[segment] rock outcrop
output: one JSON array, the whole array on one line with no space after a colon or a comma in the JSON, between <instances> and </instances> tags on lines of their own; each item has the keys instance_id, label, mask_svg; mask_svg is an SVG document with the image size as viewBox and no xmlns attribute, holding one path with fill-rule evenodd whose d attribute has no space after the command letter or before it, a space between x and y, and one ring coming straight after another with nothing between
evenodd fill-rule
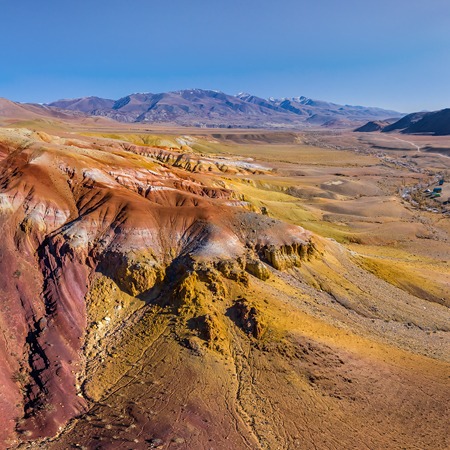
<instances>
[{"instance_id":1,"label":"rock outcrop","mask_svg":"<svg viewBox=\"0 0 450 450\"><path fill-rule=\"evenodd\" d=\"M255 306L250 303L247 299L241 297L241 298L236 301L229 311L236 323L246 334L250 335L256 339L261 339L267 327L262 318L260 313Z\"/></svg>"}]
</instances>

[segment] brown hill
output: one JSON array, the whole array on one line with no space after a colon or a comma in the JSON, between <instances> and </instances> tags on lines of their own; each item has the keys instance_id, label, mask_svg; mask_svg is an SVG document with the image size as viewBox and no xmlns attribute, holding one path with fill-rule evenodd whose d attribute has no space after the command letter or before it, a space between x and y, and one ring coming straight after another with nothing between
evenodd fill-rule
<instances>
[{"instance_id":1,"label":"brown hill","mask_svg":"<svg viewBox=\"0 0 450 450\"><path fill-rule=\"evenodd\" d=\"M384 121L371 121L360 127L354 130L356 132L370 132L381 131L391 124L397 120L393 119L389 121L388 120Z\"/></svg>"},{"instance_id":2,"label":"brown hill","mask_svg":"<svg viewBox=\"0 0 450 450\"><path fill-rule=\"evenodd\" d=\"M443 136L450 135L450 109L445 109L435 112L421 112L409 114L397 121L391 122L383 122L377 121L373 122L369 122L365 125L356 129L355 132L371 132L375 131L390 132L400 132L406 134L426 134L438 136Z\"/></svg>"},{"instance_id":3,"label":"brown hill","mask_svg":"<svg viewBox=\"0 0 450 450\"><path fill-rule=\"evenodd\" d=\"M38 114L32 110L34 109L8 100L0 97L0 119L34 119L39 117L39 114Z\"/></svg>"},{"instance_id":4,"label":"brown hill","mask_svg":"<svg viewBox=\"0 0 450 450\"><path fill-rule=\"evenodd\" d=\"M401 132L411 134L431 134L437 136L441 136L450 135L450 109L444 109L442 110L425 114L421 119L413 123Z\"/></svg>"},{"instance_id":5,"label":"brown hill","mask_svg":"<svg viewBox=\"0 0 450 450\"><path fill-rule=\"evenodd\" d=\"M418 122L428 113L422 112L415 113L409 114L405 116L399 120L387 126L382 130L385 132L398 131L402 132L417 122Z\"/></svg>"},{"instance_id":6,"label":"brown hill","mask_svg":"<svg viewBox=\"0 0 450 450\"><path fill-rule=\"evenodd\" d=\"M71 126L77 126L81 125L90 126L107 126L114 122L110 119L105 117L93 117L82 112L78 111L64 110L44 105L36 104L25 104L13 102L6 99L0 98L0 125L7 126L11 126L22 125L31 126L42 129L54 129L55 127L63 130Z\"/></svg>"}]
</instances>

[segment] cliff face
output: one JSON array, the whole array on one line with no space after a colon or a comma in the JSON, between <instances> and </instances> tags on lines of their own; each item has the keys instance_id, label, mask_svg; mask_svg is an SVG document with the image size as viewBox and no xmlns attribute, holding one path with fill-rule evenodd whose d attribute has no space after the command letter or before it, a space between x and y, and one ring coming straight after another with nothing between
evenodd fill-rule
<instances>
[{"instance_id":1,"label":"cliff face","mask_svg":"<svg viewBox=\"0 0 450 450\"><path fill-rule=\"evenodd\" d=\"M99 284L108 282L125 297L150 301L166 306L173 301L157 297L159 292L172 289L190 273L214 273L246 282L245 268L260 267L266 274L265 262L278 269L299 265L301 258L306 258L310 235L301 228L270 220L229 204L233 192L214 185L214 179L207 180L208 185L189 175L190 164L179 170L184 155L175 156L161 149L139 156L114 147L93 149L68 145L65 140L47 136L45 142L40 134L11 130L2 132L4 145L0 179L1 226L3 235L1 259L3 304L1 319L4 341L1 346L2 382L1 413L9 419L2 432L1 440L12 439L15 430L28 440L54 435L69 419L87 410L86 395L96 399L105 388L91 385L85 379L88 360L82 350L87 348L92 356L97 354L95 341L123 325L135 306L120 301L105 308L104 315L94 322L91 317L99 312L94 306L88 318L89 302L110 302L107 288L100 289ZM207 318L202 325L212 335L214 327ZM183 301L181 293L175 301Z\"/></svg>"}]
</instances>

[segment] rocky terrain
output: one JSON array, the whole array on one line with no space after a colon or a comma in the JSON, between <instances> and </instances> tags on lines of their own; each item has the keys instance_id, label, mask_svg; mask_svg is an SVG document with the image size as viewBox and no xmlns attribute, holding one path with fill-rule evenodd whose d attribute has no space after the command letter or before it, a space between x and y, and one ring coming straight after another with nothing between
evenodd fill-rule
<instances>
[{"instance_id":1,"label":"rocky terrain","mask_svg":"<svg viewBox=\"0 0 450 450\"><path fill-rule=\"evenodd\" d=\"M357 123L363 123L368 120L400 117L399 113L378 108L335 104L303 97L276 99L265 99L249 94L243 93L233 96L217 91L193 89L158 94L146 93L132 94L117 100L104 99L93 97L56 101L46 106L54 108L80 112L91 115L108 117L121 122L134 123L161 123L188 126L263 128L299 128L324 126L334 128L352 128Z\"/></svg>"},{"instance_id":2,"label":"rocky terrain","mask_svg":"<svg viewBox=\"0 0 450 450\"><path fill-rule=\"evenodd\" d=\"M0 265L1 269L0 416L5 419L0 434L0 448L93 449L275 449L448 448L447 423L448 407L450 272L448 264L450 227L433 216L411 210L398 193L398 182L414 184L430 175L376 156L367 143L363 154L324 146L337 139L329 135L321 147L305 143L307 136L291 133L230 131L226 133L182 134L178 131L153 136L137 127L131 132L118 129L114 134L93 128L76 132L35 121L34 127L0 128ZM423 164L440 172L441 157L427 154Z\"/></svg>"}]
</instances>

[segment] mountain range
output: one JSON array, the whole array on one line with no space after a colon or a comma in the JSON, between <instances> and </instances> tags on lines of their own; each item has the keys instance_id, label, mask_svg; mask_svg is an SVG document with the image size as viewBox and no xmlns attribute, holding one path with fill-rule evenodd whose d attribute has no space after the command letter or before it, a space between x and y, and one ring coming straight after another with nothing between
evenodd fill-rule
<instances>
[{"instance_id":1,"label":"mountain range","mask_svg":"<svg viewBox=\"0 0 450 450\"><path fill-rule=\"evenodd\" d=\"M385 119L389 117L401 117L400 113L373 107L342 105L311 99L303 96L299 97L277 99L273 98L266 99L245 93L230 95L218 91L198 89L190 89L158 94L146 93L137 93L128 95L117 100L89 97L56 101L43 106L55 109L83 113L88 115L108 117L117 121L129 123L169 123L183 126L245 128L253 127L270 128L316 127L320 126L331 127L350 127L368 120Z\"/></svg>"},{"instance_id":2,"label":"mountain range","mask_svg":"<svg viewBox=\"0 0 450 450\"><path fill-rule=\"evenodd\" d=\"M308 98L303 96L277 99L273 97L266 99L245 93L230 95L218 91L197 89L190 89L158 94L146 93L131 94L116 100L92 96L73 99L64 99L46 104L26 103L19 103L0 98L0 121L11 123L15 120L58 119L68 121L79 120L91 122L114 120L122 123L157 124L212 128L312 129L323 128L353 129L357 132L400 132L406 134L450 135L450 108L432 112L417 112L405 115L398 112L374 107L344 105Z\"/></svg>"}]
</instances>

